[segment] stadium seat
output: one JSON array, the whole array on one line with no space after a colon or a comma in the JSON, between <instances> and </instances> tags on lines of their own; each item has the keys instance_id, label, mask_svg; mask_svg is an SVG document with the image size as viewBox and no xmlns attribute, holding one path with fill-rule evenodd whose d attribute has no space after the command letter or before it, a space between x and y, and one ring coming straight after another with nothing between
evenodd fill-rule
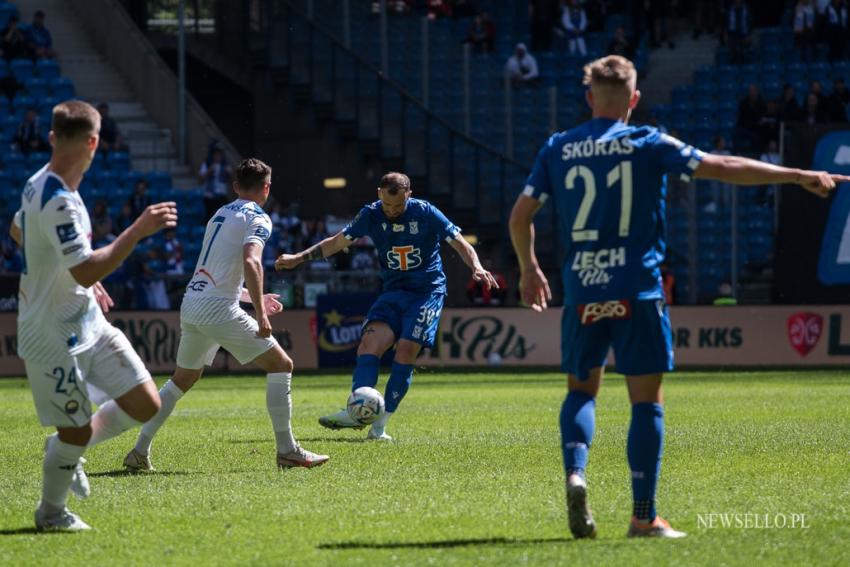
<instances>
[{"instance_id":1,"label":"stadium seat","mask_svg":"<svg viewBox=\"0 0 850 567\"><path fill-rule=\"evenodd\" d=\"M75 94L75 91L73 83L68 77L58 77L50 81L50 85L52 96L60 101L68 100L74 98Z\"/></svg>"},{"instance_id":2,"label":"stadium seat","mask_svg":"<svg viewBox=\"0 0 850 567\"><path fill-rule=\"evenodd\" d=\"M35 99L43 99L49 95L49 89L47 81L40 77L30 77L25 83L25 88L29 96L33 97Z\"/></svg>"},{"instance_id":3,"label":"stadium seat","mask_svg":"<svg viewBox=\"0 0 850 567\"><path fill-rule=\"evenodd\" d=\"M129 153L113 151L107 154L106 161L107 164L110 169L117 170L129 171L130 167L130 158Z\"/></svg>"},{"instance_id":4,"label":"stadium seat","mask_svg":"<svg viewBox=\"0 0 850 567\"><path fill-rule=\"evenodd\" d=\"M34 65L30 59L15 59L10 62L9 67L11 73L20 84L25 84L27 80L33 76L34 72Z\"/></svg>"},{"instance_id":5,"label":"stadium seat","mask_svg":"<svg viewBox=\"0 0 850 567\"><path fill-rule=\"evenodd\" d=\"M47 81L58 78L61 74L59 65L55 60L49 59L39 59L35 65L35 69L37 76Z\"/></svg>"}]
</instances>

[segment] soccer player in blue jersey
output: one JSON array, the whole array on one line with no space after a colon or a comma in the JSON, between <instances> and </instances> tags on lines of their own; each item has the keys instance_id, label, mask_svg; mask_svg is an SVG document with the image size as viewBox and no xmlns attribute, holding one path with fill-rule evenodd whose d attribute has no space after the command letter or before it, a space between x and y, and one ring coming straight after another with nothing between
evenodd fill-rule
<instances>
[{"instance_id":1,"label":"soccer player in blue jersey","mask_svg":"<svg viewBox=\"0 0 850 567\"><path fill-rule=\"evenodd\" d=\"M369 439L392 440L385 432L386 424L407 392L413 376L413 367L421 348L433 346L446 294L446 280L439 252L441 241L447 241L472 271L473 278L489 288L499 287L491 274L483 268L473 247L462 237L461 232L441 211L426 201L413 198L409 178L402 173L390 172L382 177L378 190L378 200L363 207L352 222L337 234L297 254L280 256L276 262L276 269L291 269L304 262L329 257L346 248L357 238L369 235L377 249L382 272L383 290L366 317L352 382L352 390L365 386L374 387L378 380L380 360L384 353L395 344L396 350L385 393L386 414L372 425L368 435ZM330 429L362 428L343 411L319 418L320 424Z\"/></svg>"},{"instance_id":2,"label":"soccer player in blue jersey","mask_svg":"<svg viewBox=\"0 0 850 567\"><path fill-rule=\"evenodd\" d=\"M634 508L628 536L683 537L655 512L655 495L662 453L664 430L662 374L673 369L672 336L661 284L660 268L665 256L665 175L676 175L685 180L700 178L745 185L795 183L823 198L848 177L780 167L739 157L706 154L651 127L628 126L628 120L640 97L633 64L621 56L608 56L586 65L584 83L590 87L587 96L593 119L573 129L553 135L540 151L525 189L513 207L509 228L521 271L522 300L537 312L546 309L552 293L534 255L533 215L548 198L553 198L566 253L563 269L564 301L562 324L562 367L568 374L568 394L562 406L560 417L570 531L576 538L596 536L596 526L586 502L585 470L595 426L595 403L609 349L613 347L617 371L625 375L632 411L626 451L631 472Z\"/></svg>"}]
</instances>

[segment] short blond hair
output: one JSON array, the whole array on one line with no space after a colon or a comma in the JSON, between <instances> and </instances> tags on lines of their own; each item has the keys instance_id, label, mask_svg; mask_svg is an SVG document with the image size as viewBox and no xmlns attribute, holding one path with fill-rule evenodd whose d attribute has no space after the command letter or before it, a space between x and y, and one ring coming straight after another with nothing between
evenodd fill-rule
<instances>
[{"instance_id":1,"label":"short blond hair","mask_svg":"<svg viewBox=\"0 0 850 567\"><path fill-rule=\"evenodd\" d=\"M611 55L594 60L584 66L584 73L583 84L592 87L626 87L632 89L636 88L637 73L634 64L626 58L618 55Z\"/></svg>"}]
</instances>

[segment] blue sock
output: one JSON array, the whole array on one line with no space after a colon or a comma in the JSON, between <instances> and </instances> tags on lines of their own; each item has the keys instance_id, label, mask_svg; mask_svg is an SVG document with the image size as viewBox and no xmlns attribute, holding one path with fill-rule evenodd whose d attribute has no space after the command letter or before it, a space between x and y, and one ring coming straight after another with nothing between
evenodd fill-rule
<instances>
[{"instance_id":1,"label":"blue sock","mask_svg":"<svg viewBox=\"0 0 850 567\"><path fill-rule=\"evenodd\" d=\"M628 434L627 449L628 462L631 470L634 505L634 516L640 521L652 522L656 518L655 496L663 448L664 426L664 412L662 404L652 403L637 403L632 406L632 418Z\"/></svg>"},{"instance_id":2,"label":"blue sock","mask_svg":"<svg viewBox=\"0 0 850 567\"><path fill-rule=\"evenodd\" d=\"M393 362L390 376L386 386L385 397L385 408L388 413L395 412L399 404L406 394L412 381L414 365L408 364L402 364L398 362Z\"/></svg>"},{"instance_id":3,"label":"blue sock","mask_svg":"<svg viewBox=\"0 0 850 567\"><path fill-rule=\"evenodd\" d=\"M370 354L357 355L357 360L352 379L352 391L364 386L373 388L377 384L379 371L380 361L378 356Z\"/></svg>"},{"instance_id":4,"label":"blue sock","mask_svg":"<svg viewBox=\"0 0 850 567\"><path fill-rule=\"evenodd\" d=\"M562 405L560 416L560 424L564 465L567 476L573 473L580 474L583 478L588 458L588 451L593 437L595 426L595 398L583 392L577 391L570 391L566 397Z\"/></svg>"}]
</instances>

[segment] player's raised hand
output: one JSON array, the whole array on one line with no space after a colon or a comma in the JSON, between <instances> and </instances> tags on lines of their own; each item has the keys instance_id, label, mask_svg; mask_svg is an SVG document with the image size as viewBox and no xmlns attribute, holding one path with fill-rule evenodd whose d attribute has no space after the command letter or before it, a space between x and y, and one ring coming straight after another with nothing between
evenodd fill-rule
<instances>
[{"instance_id":1,"label":"player's raised hand","mask_svg":"<svg viewBox=\"0 0 850 567\"><path fill-rule=\"evenodd\" d=\"M161 230L176 227L177 223L177 207L175 202L170 201L158 203L148 206L136 220L133 225L138 233L142 238L149 236Z\"/></svg>"},{"instance_id":2,"label":"player's raised hand","mask_svg":"<svg viewBox=\"0 0 850 567\"><path fill-rule=\"evenodd\" d=\"M258 323L259 327L255 335L261 338L267 338L271 336L272 332L272 327L267 315L264 315L258 319Z\"/></svg>"},{"instance_id":3,"label":"player's raised hand","mask_svg":"<svg viewBox=\"0 0 850 567\"><path fill-rule=\"evenodd\" d=\"M498 283L490 272L482 268L478 268L473 270L472 277L474 281L483 283L487 289L498 289L499 287Z\"/></svg>"},{"instance_id":4,"label":"player's raised hand","mask_svg":"<svg viewBox=\"0 0 850 567\"><path fill-rule=\"evenodd\" d=\"M275 260L275 269L278 271L286 269L293 269L302 263L300 256L296 254L282 254Z\"/></svg>"},{"instance_id":5,"label":"player's raised hand","mask_svg":"<svg viewBox=\"0 0 850 567\"><path fill-rule=\"evenodd\" d=\"M269 293L263 295L263 300L264 308L266 313L271 316L281 312L283 309L283 307L279 300L280 295L278 294Z\"/></svg>"},{"instance_id":6,"label":"player's raised hand","mask_svg":"<svg viewBox=\"0 0 850 567\"><path fill-rule=\"evenodd\" d=\"M850 176L833 174L823 171L801 171L798 183L806 190L823 198L828 197L836 187L840 183L850 182Z\"/></svg>"},{"instance_id":7,"label":"player's raised hand","mask_svg":"<svg viewBox=\"0 0 850 567\"><path fill-rule=\"evenodd\" d=\"M552 294L547 279L539 267L536 267L522 272L520 282L520 287L522 302L536 312L541 312L548 308L548 301L552 301Z\"/></svg>"},{"instance_id":8,"label":"player's raised hand","mask_svg":"<svg viewBox=\"0 0 850 567\"><path fill-rule=\"evenodd\" d=\"M103 313L108 313L114 305L114 302L104 287L101 282L96 282L92 287L97 304L99 305Z\"/></svg>"}]
</instances>

